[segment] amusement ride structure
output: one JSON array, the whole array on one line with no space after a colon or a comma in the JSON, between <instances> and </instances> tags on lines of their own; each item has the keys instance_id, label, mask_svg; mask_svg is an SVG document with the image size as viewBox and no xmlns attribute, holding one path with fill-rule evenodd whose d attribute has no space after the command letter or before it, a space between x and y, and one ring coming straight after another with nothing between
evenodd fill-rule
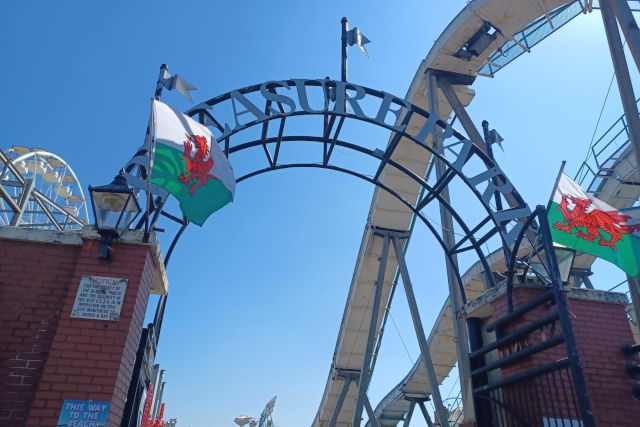
<instances>
[{"instance_id":1,"label":"amusement ride structure","mask_svg":"<svg viewBox=\"0 0 640 427\"><path fill-rule=\"evenodd\" d=\"M60 231L81 229L88 221L87 205L82 187L72 168L59 156L42 149L16 146L0 153L0 222L0 226L7 225L29 228L47 229Z\"/></svg>"},{"instance_id":2,"label":"amusement ride structure","mask_svg":"<svg viewBox=\"0 0 640 427\"><path fill-rule=\"evenodd\" d=\"M430 426L433 422L423 402L432 400L437 423L457 425L484 411L487 421L498 416L503 424L527 425L522 407L508 407L501 400L512 379L504 378L477 386L478 377L501 366L501 360L471 371L478 357L503 344L498 341L480 346L470 353L467 343L477 341L472 328L464 322L466 305L487 290L506 285L509 296L516 277L537 276L533 258L545 269L550 291L543 296L558 308L552 319L539 319L540 325L558 321L562 334L529 350L563 344L567 355L562 362L546 365L525 377L534 380L548 377L568 384L576 404L566 416L586 426L594 425L567 309L563 304L562 283L548 233L544 208L529 208L494 160L490 149L498 135L485 125L480 130L465 109L476 95L472 87L478 77L490 77L571 20L599 8L603 18L626 115L591 148L593 154L583 166L576 178L600 199L617 208L631 207L640 195L637 160L640 155L640 122L617 27L619 21L634 59L640 65L640 33L631 12L638 2L615 1L505 0L471 0L443 32L420 65L404 99L346 81L346 18L343 22L343 79L308 79L272 81L235 90L196 105L186 113L210 127L234 166L238 183L271 171L295 168L319 168L345 173L376 185L322 400L312 426L359 426L365 412L370 426L408 425L417 406ZM422 355L403 379L374 407L366 395L396 286L402 282ZM426 225L445 252L449 294L429 334L424 331L404 254L415 223ZM164 211L167 192L151 185L151 228L162 215L181 226L167 253L168 258L189 221ZM347 130L354 124L381 128L390 135L386 148L358 144ZM142 189L147 185L148 147L142 147L126 166L128 183ZM460 383L460 400L449 414L438 388L457 365ZM587 276L594 257L578 253L574 261L570 286L593 288ZM463 187L475 201L477 209L455 210L448 189ZM155 347L167 298L160 299L149 340ZM440 220L436 226L425 211L432 205L439 206ZM460 271L458 257L477 257L466 271ZM284 156L285 150L303 145L309 148L296 156ZM349 152L365 160L350 163L340 154ZM465 134L453 129L451 115L460 122ZM253 161L242 161L245 152L253 154ZM634 285L631 298L638 301ZM632 320L638 316L630 309Z\"/></svg>"},{"instance_id":3,"label":"amusement ride structure","mask_svg":"<svg viewBox=\"0 0 640 427\"><path fill-rule=\"evenodd\" d=\"M493 158L491 147L498 135L485 125L479 129L465 109L474 99L473 83L480 77L496 77L501 69L573 19L597 9L602 13L625 113L590 149L592 153L578 173L577 180L598 198L616 208L631 208L639 198L640 119L617 26L622 30L635 63L640 67L640 33L632 13L638 5L636 1L473 0L452 20L421 63L404 98L346 81L347 20L343 19L343 71L340 79L295 79L266 82L230 91L197 104L186 113L209 127L233 165L238 183L269 172L299 168L323 169L339 172L364 180L375 188L328 376L313 427L360 427L364 413L370 427L408 425L417 407L430 425L458 425L472 420L481 425L531 425L518 401L507 406L503 397L518 378L570 384L564 391L575 401L565 417L587 427L595 426L563 294L564 290L543 207L529 207ZM76 176L63 159L44 150L16 147L0 155L0 224L63 230L80 227L87 222L86 202ZM562 347L565 357L514 378L485 375L511 361L504 357L485 362L484 356L505 343L498 333L501 325L530 308L511 304L513 284L531 279L545 284L548 290L537 303L555 307L555 312L536 321L537 326L557 322L561 335L543 339L526 354L554 346ZM395 290L400 283L404 289L421 355L407 375L374 407L367 394ZM424 330L405 253L414 226L425 226L442 249L446 265L448 296L430 332ZM152 231L160 219L175 222L179 228L164 257L166 265L189 220L166 209L167 191L148 182L149 146L143 146L125 167L127 183L138 188L149 209L136 227ZM477 328L464 318L473 301L487 290L505 288L509 299L509 313L493 325L494 342L481 342ZM145 382L140 380L142 360L154 355L158 344L167 297L162 296L153 321L143 333L124 413L135 414ZM594 288L588 278L593 256L577 254L568 283L574 288ZM438 388L457 365L461 397L449 412ZM375 129L388 138L387 145L364 143L357 138L359 126ZM273 398L258 421L245 416L235 418L238 425L272 426ZM634 277L629 279L632 302L639 303L628 310L635 323L640 302ZM468 195L464 210L457 209L449 191L454 188ZM436 420L432 420L424 403L432 400ZM439 221L431 220L430 208L440 213ZM454 117L464 132L453 129ZM161 79L155 97L162 96ZM535 390L523 400L536 399Z\"/></svg>"},{"instance_id":4,"label":"amusement ride structure","mask_svg":"<svg viewBox=\"0 0 640 427\"><path fill-rule=\"evenodd\" d=\"M246 415L240 416L234 418L234 422L238 425L242 427L247 425L250 427L274 427L272 416L273 411L275 403L277 396L271 399L265 406L258 421L254 418Z\"/></svg>"}]
</instances>

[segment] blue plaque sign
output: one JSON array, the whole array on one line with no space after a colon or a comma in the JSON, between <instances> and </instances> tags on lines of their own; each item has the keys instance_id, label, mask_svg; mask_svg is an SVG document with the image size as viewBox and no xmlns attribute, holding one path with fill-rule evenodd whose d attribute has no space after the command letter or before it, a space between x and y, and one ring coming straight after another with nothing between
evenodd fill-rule
<instances>
[{"instance_id":1,"label":"blue plaque sign","mask_svg":"<svg viewBox=\"0 0 640 427\"><path fill-rule=\"evenodd\" d=\"M62 410L57 423L57 427L102 427L106 426L108 416L111 402L105 401L65 400L62 406Z\"/></svg>"}]
</instances>

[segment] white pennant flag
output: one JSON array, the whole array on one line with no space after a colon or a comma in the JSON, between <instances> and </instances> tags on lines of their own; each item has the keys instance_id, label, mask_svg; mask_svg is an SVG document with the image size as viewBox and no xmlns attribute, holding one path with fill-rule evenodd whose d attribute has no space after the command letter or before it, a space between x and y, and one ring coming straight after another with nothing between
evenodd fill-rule
<instances>
[{"instance_id":1,"label":"white pennant flag","mask_svg":"<svg viewBox=\"0 0 640 427\"><path fill-rule=\"evenodd\" d=\"M368 52L365 45L371 42L357 27L355 27L347 32L347 41L350 46L357 45L360 49L368 58L369 56Z\"/></svg>"},{"instance_id":2,"label":"white pennant flag","mask_svg":"<svg viewBox=\"0 0 640 427\"><path fill-rule=\"evenodd\" d=\"M193 102L193 101L189 92L196 89L196 87L178 75L171 75L165 67L161 80L163 86L169 90L175 90L183 96Z\"/></svg>"}]
</instances>

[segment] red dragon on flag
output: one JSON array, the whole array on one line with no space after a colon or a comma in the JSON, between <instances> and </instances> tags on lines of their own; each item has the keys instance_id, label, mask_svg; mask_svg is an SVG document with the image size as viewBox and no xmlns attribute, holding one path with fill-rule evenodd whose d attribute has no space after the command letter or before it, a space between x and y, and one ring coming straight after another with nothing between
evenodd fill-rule
<instances>
[{"instance_id":1,"label":"red dragon on flag","mask_svg":"<svg viewBox=\"0 0 640 427\"><path fill-rule=\"evenodd\" d=\"M562 202L555 208L562 210L563 217L567 224L557 222L553 225L556 229L561 230L569 234L573 234L572 229L580 227L587 229L587 234L580 230L575 234L580 238L592 242L599 238L598 245L607 246L616 250L616 242L622 240L622 234L628 234L632 233L636 230L640 230L640 224L636 224L629 226L624 223L632 217L626 215L622 215L616 211L604 211L594 207L589 210L593 203L591 199L581 198L567 194L562 194ZM602 236L601 231L611 235L610 240L605 240L604 236ZM568 207L570 203L574 204L574 208L570 212Z\"/></svg>"},{"instance_id":2,"label":"red dragon on flag","mask_svg":"<svg viewBox=\"0 0 640 427\"><path fill-rule=\"evenodd\" d=\"M549 224L554 224L550 229L553 242L578 252L591 255L609 261L617 266L630 276L640 275L640 236L634 232L640 229L639 219L637 210L621 211L588 193L563 172L559 177L550 202L547 217Z\"/></svg>"},{"instance_id":3,"label":"red dragon on flag","mask_svg":"<svg viewBox=\"0 0 640 427\"><path fill-rule=\"evenodd\" d=\"M165 190L175 197L185 218L194 224L202 226L209 216L232 201L235 193L236 179L230 163L211 132L206 126L195 121L190 117L177 111L157 100L153 100L150 127L153 131L147 141L151 154L150 158L151 172L149 183Z\"/></svg>"},{"instance_id":4,"label":"red dragon on flag","mask_svg":"<svg viewBox=\"0 0 640 427\"><path fill-rule=\"evenodd\" d=\"M209 155L209 149L206 137L198 135L191 135L185 134L187 140L183 142L184 146L184 152L182 157L186 162L186 173L181 173L178 178L183 184L189 188L191 195L194 195L197 189L207 184L208 180L218 178L213 174L209 173L214 165L214 161L213 157ZM197 150L193 158L190 157L194 144Z\"/></svg>"}]
</instances>

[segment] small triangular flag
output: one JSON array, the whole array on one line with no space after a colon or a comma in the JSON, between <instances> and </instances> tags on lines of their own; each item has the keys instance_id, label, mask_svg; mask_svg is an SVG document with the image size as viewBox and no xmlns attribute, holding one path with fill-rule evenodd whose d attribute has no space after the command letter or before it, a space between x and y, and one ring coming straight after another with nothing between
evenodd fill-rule
<instances>
[{"instance_id":1,"label":"small triangular flag","mask_svg":"<svg viewBox=\"0 0 640 427\"><path fill-rule=\"evenodd\" d=\"M169 90L175 90L183 96L193 102L193 100L189 92L196 89L196 87L178 75L171 75L167 69L163 69L163 74L161 78L162 84Z\"/></svg>"},{"instance_id":2,"label":"small triangular flag","mask_svg":"<svg viewBox=\"0 0 640 427\"><path fill-rule=\"evenodd\" d=\"M504 151L502 144L503 140L504 142L504 138L497 132L498 131L494 129L492 130L491 131L491 137L493 142L497 143L501 150L504 152Z\"/></svg>"},{"instance_id":3,"label":"small triangular flag","mask_svg":"<svg viewBox=\"0 0 640 427\"><path fill-rule=\"evenodd\" d=\"M357 45L364 54L369 58L369 55L365 45L371 42L357 27L355 27L347 32L347 41L350 46Z\"/></svg>"}]
</instances>

